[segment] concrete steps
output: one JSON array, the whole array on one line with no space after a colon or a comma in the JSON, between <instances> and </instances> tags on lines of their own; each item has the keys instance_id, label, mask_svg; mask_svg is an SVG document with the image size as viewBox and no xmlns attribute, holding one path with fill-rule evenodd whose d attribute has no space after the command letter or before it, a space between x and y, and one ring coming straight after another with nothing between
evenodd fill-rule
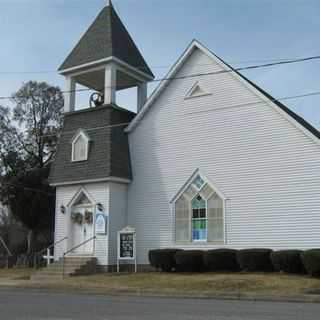
<instances>
[{"instance_id":1,"label":"concrete steps","mask_svg":"<svg viewBox=\"0 0 320 320\"><path fill-rule=\"evenodd\" d=\"M51 281L62 280L63 278L75 276L80 275L89 275L97 272L96 271L97 259L93 257L87 256L89 257L65 257L64 264L62 257L60 260L53 263L45 268L36 271L31 277L31 281Z\"/></svg>"}]
</instances>

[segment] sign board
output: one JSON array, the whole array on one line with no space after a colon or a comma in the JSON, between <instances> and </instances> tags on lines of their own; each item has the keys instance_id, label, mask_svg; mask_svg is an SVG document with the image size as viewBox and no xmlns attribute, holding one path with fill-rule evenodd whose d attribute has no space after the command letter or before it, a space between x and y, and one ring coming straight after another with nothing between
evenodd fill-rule
<instances>
[{"instance_id":1,"label":"sign board","mask_svg":"<svg viewBox=\"0 0 320 320\"><path fill-rule=\"evenodd\" d=\"M135 229L128 226L127 227L118 232L118 253L117 266L117 270L119 273L120 261L123 260L134 260L135 268L135 272L137 272L136 251L136 236Z\"/></svg>"},{"instance_id":2,"label":"sign board","mask_svg":"<svg viewBox=\"0 0 320 320\"><path fill-rule=\"evenodd\" d=\"M96 213L95 220L95 233L98 234L106 234L107 228L107 216L103 213Z\"/></svg>"},{"instance_id":3,"label":"sign board","mask_svg":"<svg viewBox=\"0 0 320 320\"><path fill-rule=\"evenodd\" d=\"M122 259L134 259L134 234L132 233L120 233L120 245L119 243L120 249L120 253L119 258Z\"/></svg>"}]
</instances>

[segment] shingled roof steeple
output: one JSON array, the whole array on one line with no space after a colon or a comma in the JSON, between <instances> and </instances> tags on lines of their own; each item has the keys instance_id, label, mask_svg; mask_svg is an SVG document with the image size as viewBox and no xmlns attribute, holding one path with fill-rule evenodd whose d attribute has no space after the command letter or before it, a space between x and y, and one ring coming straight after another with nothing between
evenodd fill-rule
<instances>
[{"instance_id":1,"label":"shingled roof steeple","mask_svg":"<svg viewBox=\"0 0 320 320\"><path fill-rule=\"evenodd\" d=\"M116 12L110 0L108 5L103 8L95 20L68 56L58 70L62 73L74 68L83 66L84 65L98 63L108 58L113 57L118 59L146 74L148 76L153 78L154 76L134 42Z\"/></svg>"}]
</instances>

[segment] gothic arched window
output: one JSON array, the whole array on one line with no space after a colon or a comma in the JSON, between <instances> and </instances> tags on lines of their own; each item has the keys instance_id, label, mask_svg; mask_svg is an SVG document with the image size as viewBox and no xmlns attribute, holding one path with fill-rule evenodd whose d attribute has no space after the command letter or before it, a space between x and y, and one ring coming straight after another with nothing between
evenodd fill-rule
<instances>
[{"instance_id":1,"label":"gothic arched window","mask_svg":"<svg viewBox=\"0 0 320 320\"><path fill-rule=\"evenodd\" d=\"M87 160L88 156L89 148L89 139L87 135L81 129L74 137L72 140L72 161L83 161Z\"/></svg>"},{"instance_id":2,"label":"gothic arched window","mask_svg":"<svg viewBox=\"0 0 320 320\"><path fill-rule=\"evenodd\" d=\"M176 242L196 242L200 241L207 242L220 242L224 241L224 202L222 198L199 173L185 189L175 202L175 212Z\"/></svg>"}]
</instances>

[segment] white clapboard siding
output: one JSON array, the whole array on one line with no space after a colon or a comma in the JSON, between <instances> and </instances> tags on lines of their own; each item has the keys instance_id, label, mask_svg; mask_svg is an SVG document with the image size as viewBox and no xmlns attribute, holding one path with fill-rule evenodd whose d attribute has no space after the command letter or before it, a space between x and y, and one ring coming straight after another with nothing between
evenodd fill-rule
<instances>
[{"instance_id":1,"label":"white clapboard siding","mask_svg":"<svg viewBox=\"0 0 320 320\"><path fill-rule=\"evenodd\" d=\"M117 259L117 232L124 228L126 223L127 207L127 184L115 183L110 183L110 196L109 227L109 265L116 265Z\"/></svg>"},{"instance_id":2,"label":"white clapboard siding","mask_svg":"<svg viewBox=\"0 0 320 320\"><path fill-rule=\"evenodd\" d=\"M93 183L91 184L64 186L60 186L56 188L56 207L55 230L55 242L67 236L71 237L68 233L68 227L70 219L70 211L69 209L66 214L60 214L60 205L67 207L81 187L85 189L93 200L95 204L100 203L106 208L109 208L109 187L108 183ZM108 265L108 235L97 235L94 247L94 255L98 260L98 264L103 265ZM71 249L68 245L68 241L64 241L63 243L57 245L55 249L55 260L59 259L67 249Z\"/></svg>"},{"instance_id":3,"label":"white clapboard siding","mask_svg":"<svg viewBox=\"0 0 320 320\"><path fill-rule=\"evenodd\" d=\"M226 246L235 248L256 247L287 248L308 248L320 246L320 147L317 143L270 105L265 102L239 80L229 73L224 73L217 75L213 75L173 80L156 100L150 109L129 134L133 181L128 190L128 212L129 222L137 231L138 263L147 263L147 253L149 249L175 246L174 237L174 215L170 201L195 170L199 168L226 196ZM176 76L204 73L221 70L221 66L216 63L202 51L196 49ZM209 95L185 100L184 98L196 81ZM184 248L206 248L214 246L190 244Z\"/></svg>"}]
</instances>

